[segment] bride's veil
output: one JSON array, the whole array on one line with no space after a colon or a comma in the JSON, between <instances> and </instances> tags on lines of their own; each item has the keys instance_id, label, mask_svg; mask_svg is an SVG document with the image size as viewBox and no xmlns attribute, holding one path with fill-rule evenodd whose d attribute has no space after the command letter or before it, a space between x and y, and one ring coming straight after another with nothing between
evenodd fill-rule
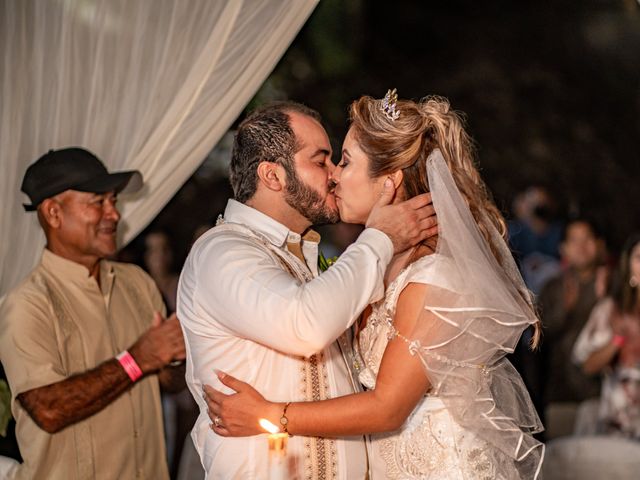
<instances>
[{"instance_id":1,"label":"bride's veil","mask_svg":"<svg viewBox=\"0 0 640 480\"><path fill-rule=\"evenodd\" d=\"M439 149L435 149L427 160L428 181L438 220L439 236L433 267L422 313L415 330L410 336L412 353L419 355L433 386L432 394L441 398L457 422L495 447L505 461L514 461L524 478L538 476L544 451L544 445L531 436L543 429L521 377L504 356L513 351L523 331L537 321L531 299L505 242L491 222L483 222L489 228L490 244L482 234L457 186Z\"/></svg>"}]
</instances>

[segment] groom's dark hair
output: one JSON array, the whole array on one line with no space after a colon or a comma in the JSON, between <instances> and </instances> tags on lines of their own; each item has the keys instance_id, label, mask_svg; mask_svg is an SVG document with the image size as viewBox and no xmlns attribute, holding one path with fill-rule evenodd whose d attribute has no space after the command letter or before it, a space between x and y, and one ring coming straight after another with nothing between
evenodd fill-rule
<instances>
[{"instance_id":1,"label":"groom's dark hair","mask_svg":"<svg viewBox=\"0 0 640 480\"><path fill-rule=\"evenodd\" d=\"M287 101L270 103L251 112L246 119L241 122L235 135L230 166L230 181L236 200L243 203L253 197L257 188L257 168L260 162L265 161L278 163L283 166L289 178L295 178L294 155L301 147L298 143L290 123L289 113L295 112L313 118L320 123L321 117L317 111L296 102Z\"/></svg>"}]
</instances>

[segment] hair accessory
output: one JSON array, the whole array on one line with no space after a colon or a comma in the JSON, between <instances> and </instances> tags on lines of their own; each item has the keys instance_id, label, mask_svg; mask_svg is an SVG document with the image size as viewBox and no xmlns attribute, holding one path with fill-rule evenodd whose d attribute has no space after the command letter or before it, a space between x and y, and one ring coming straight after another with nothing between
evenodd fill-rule
<instances>
[{"instance_id":1,"label":"hair accessory","mask_svg":"<svg viewBox=\"0 0 640 480\"><path fill-rule=\"evenodd\" d=\"M389 120L394 121L398 118L400 114L400 110L396 110L396 104L398 97L396 88L392 90L388 90L384 98L382 99L380 109Z\"/></svg>"}]
</instances>

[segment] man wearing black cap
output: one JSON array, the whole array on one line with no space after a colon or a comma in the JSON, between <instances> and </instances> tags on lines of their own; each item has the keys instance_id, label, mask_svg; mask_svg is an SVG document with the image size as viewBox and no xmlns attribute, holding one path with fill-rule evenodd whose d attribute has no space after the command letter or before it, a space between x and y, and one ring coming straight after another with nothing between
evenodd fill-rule
<instances>
[{"instance_id":1,"label":"man wearing black cap","mask_svg":"<svg viewBox=\"0 0 640 480\"><path fill-rule=\"evenodd\" d=\"M12 392L12 409L17 421L16 433L24 462L17 471L17 478L78 479L91 478L168 478L163 437L159 385L174 390L184 385L184 369L169 366L173 361L185 359L184 344L179 324L175 316L163 321L165 311L160 294L151 278L136 266L114 262L104 259L116 252L116 232L120 216L116 206L117 193L137 191L142 185L142 176L136 171L109 173L100 160L87 151L77 147L48 152L27 169L21 189L32 199L26 210L36 211L47 240L41 262L21 284L9 294L0 309L0 354Z\"/></svg>"}]
</instances>

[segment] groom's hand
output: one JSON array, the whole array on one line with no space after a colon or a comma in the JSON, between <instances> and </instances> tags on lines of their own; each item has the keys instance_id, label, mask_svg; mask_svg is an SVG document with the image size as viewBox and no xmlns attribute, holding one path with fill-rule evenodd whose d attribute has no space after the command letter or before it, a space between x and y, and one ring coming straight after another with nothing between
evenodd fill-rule
<instances>
[{"instance_id":1,"label":"groom's hand","mask_svg":"<svg viewBox=\"0 0 640 480\"><path fill-rule=\"evenodd\" d=\"M259 426L259 419L266 418L277 425L280 411L278 405L267 401L261 394L250 385L222 372L217 372L219 380L237 393L228 395L221 392L208 385L204 385L203 389L204 393L203 397L207 403L209 416L212 430L219 435L227 437L251 436L266 432Z\"/></svg>"},{"instance_id":2,"label":"groom's hand","mask_svg":"<svg viewBox=\"0 0 640 480\"><path fill-rule=\"evenodd\" d=\"M394 182L387 178L384 188L379 200L373 208L367 220L366 227L380 230L389 236L393 244L395 253L403 251L437 234L437 221L432 203L430 193L419 195L401 203L391 204L395 196Z\"/></svg>"}]
</instances>

